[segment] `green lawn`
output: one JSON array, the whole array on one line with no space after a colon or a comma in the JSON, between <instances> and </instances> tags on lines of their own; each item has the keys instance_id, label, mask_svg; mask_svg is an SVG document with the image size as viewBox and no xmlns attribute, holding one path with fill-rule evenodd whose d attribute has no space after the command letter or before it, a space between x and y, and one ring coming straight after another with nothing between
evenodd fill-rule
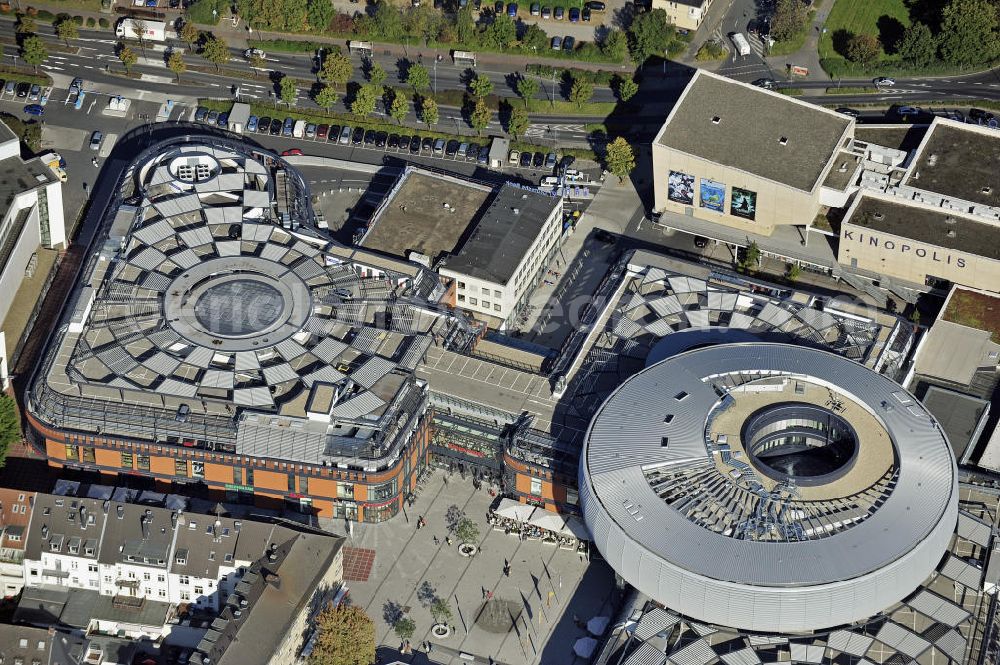
<instances>
[{"instance_id":1,"label":"green lawn","mask_svg":"<svg viewBox=\"0 0 1000 665\"><path fill-rule=\"evenodd\" d=\"M905 0L838 0L832 9L825 23L825 32L821 37L819 43L819 54L821 58L833 58L843 55L835 50L834 41L843 31L849 34L873 34L883 39L893 34L895 28L909 26L910 20Z\"/></svg>"}]
</instances>

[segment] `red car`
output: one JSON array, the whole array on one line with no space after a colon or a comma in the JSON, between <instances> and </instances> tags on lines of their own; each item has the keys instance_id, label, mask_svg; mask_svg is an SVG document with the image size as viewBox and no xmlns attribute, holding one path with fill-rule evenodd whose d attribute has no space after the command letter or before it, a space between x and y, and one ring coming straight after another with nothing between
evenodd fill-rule
<instances>
[{"instance_id":1,"label":"red car","mask_svg":"<svg viewBox=\"0 0 1000 665\"><path fill-rule=\"evenodd\" d=\"M316 137L320 140L327 140L328 136L329 128L330 128L328 124L320 124L317 129Z\"/></svg>"},{"instance_id":2,"label":"red car","mask_svg":"<svg viewBox=\"0 0 1000 665\"><path fill-rule=\"evenodd\" d=\"M303 154L302 150L297 148L286 150L281 153L282 156L302 156Z\"/></svg>"}]
</instances>

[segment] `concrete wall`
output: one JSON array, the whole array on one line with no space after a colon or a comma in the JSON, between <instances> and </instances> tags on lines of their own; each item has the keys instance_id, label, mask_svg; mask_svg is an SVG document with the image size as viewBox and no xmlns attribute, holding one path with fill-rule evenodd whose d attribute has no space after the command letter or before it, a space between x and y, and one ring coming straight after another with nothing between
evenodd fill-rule
<instances>
[{"instance_id":1,"label":"concrete wall","mask_svg":"<svg viewBox=\"0 0 1000 665\"><path fill-rule=\"evenodd\" d=\"M842 225L839 244L838 260L842 265L870 271L918 284L924 284L927 277L931 276L967 286L995 291L1000 283L1000 261L928 244L846 223Z\"/></svg>"},{"instance_id":2,"label":"concrete wall","mask_svg":"<svg viewBox=\"0 0 1000 665\"><path fill-rule=\"evenodd\" d=\"M674 0L652 0L652 9L663 9L667 14L669 22L679 28L690 30L696 30L700 25L713 1L705 0L701 8L692 7ZM747 25L740 25L740 32L745 29Z\"/></svg>"},{"instance_id":3,"label":"concrete wall","mask_svg":"<svg viewBox=\"0 0 1000 665\"><path fill-rule=\"evenodd\" d=\"M0 275L0 322L6 317L25 275L25 270L31 257L38 249L40 242L39 222L37 205L35 205L21 231L15 247L6 265L2 267ZM17 196L7 213L7 220L13 220L21 209L34 205L31 201L37 201L36 193L33 191Z\"/></svg>"},{"instance_id":4,"label":"concrete wall","mask_svg":"<svg viewBox=\"0 0 1000 665\"><path fill-rule=\"evenodd\" d=\"M48 198L49 222L51 242L51 247L56 248L64 247L66 244L66 227L62 193L62 183L57 181L46 186L45 191Z\"/></svg>"},{"instance_id":5,"label":"concrete wall","mask_svg":"<svg viewBox=\"0 0 1000 665\"><path fill-rule=\"evenodd\" d=\"M747 232L769 236L778 225L811 225L820 208L820 186L811 193L799 190L703 159L682 153L654 141L652 153L654 181L655 211L668 211L697 218ZM671 170L682 172L694 177L693 203L689 205L670 200L668 196L668 178ZM737 187L757 193L756 213L754 221L731 215L732 187ZM700 206L700 190L703 177L725 185L725 199L722 213Z\"/></svg>"}]
</instances>

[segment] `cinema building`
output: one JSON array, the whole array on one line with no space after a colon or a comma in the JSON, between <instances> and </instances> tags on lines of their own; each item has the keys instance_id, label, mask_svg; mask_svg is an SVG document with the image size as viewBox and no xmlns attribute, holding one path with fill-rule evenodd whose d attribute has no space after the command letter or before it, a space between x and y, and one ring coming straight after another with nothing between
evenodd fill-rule
<instances>
[{"instance_id":1,"label":"cinema building","mask_svg":"<svg viewBox=\"0 0 1000 665\"><path fill-rule=\"evenodd\" d=\"M279 158L237 142L186 137L152 146L124 171L102 217L96 246L26 394L26 415L35 442L54 466L150 478L161 486L186 485L190 493L367 522L386 520L397 512L425 463L432 415L426 384L413 371L435 339L444 347L460 345L469 337L462 318L431 305L443 290L430 271L334 244L318 235L305 181Z\"/></svg>"}]
</instances>

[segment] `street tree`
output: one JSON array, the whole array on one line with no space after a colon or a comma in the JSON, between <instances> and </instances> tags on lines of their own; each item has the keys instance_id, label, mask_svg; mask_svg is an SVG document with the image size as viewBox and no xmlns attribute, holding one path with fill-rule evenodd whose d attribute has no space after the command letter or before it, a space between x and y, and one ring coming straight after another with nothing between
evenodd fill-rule
<instances>
[{"instance_id":1,"label":"street tree","mask_svg":"<svg viewBox=\"0 0 1000 665\"><path fill-rule=\"evenodd\" d=\"M849 60L867 67L876 63L879 59L882 52L882 47L880 41L875 35L862 33L851 36L846 47L846 55Z\"/></svg>"},{"instance_id":2,"label":"street tree","mask_svg":"<svg viewBox=\"0 0 1000 665\"><path fill-rule=\"evenodd\" d=\"M407 68L406 83L412 87L414 91L418 93L430 87L430 75L426 67L421 64L413 63Z\"/></svg>"},{"instance_id":3,"label":"street tree","mask_svg":"<svg viewBox=\"0 0 1000 665\"><path fill-rule=\"evenodd\" d=\"M351 104L351 112L360 117L366 117L371 115L374 111L378 100L381 87L373 84L367 84L359 87Z\"/></svg>"},{"instance_id":4,"label":"street tree","mask_svg":"<svg viewBox=\"0 0 1000 665\"><path fill-rule=\"evenodd\" d=\"M407 35L419 40L427 41L438 34L441 21L443 17L441 13L433 9L429 2L419 6L411 7L407 10L403 18L403 24L404 30Z\"/></svg>"},{"instance_id":5,"label":"street tree","mask_svg":"<svg viewBox=\"0 0 1000 665\"><path fill-rule=\"evenodd\" d=\"M31 16L22 14L18 16L16 27L16 34L34 34L37 30L37 26L35 18Z\"/></svg>"},{"instance_id":6,"label":"street tree","mask_svg":"<svg viewBox=\"0 0 1000 665\"><path fill-rule=\"evenodd\" d=\"M581 78L574 78L571 87L569 95L569 100L575 103L578 108L582 108L583 104L589 101L593 95L594 91L594 87L592 83Z\"/></svg>"},{"instance_id":7,"label":"street tree","mask_svg":"<svg viewBox=\"0 0 1000 665\"><path fill-rule=\"evenodd\" d=\"M471 518L463 517L458 523L455 530L455 534L461 543L470 544L474 545L478 542L480 535L479 526Z\"/></svg>"},{"instance_id":8,"label":"street tree","mask_svg":"<svg viewBox=\"0 0 1000 665\"><path fill-rule=\"evenodd\" d=\"M387 78L387 74L384 68L377 62L372 61L367 72L367 78L370 83L377 85L383 84Z\"/></svg>"},{"instance_id":9,"label":"street tree","mask_svg":"<svg viewBox=\"0 0 1000 665\"><path fill-rule=\"evenodd\" d=\"M212 35L206 42L203 49L202 54L208 61L214 63L218 72L222 65L227 63L230 59L230 53L228 45L223 38Z\"/></svg>"},{"instance_id":10,"label":"street tree","mask_svg":"<svg viewBox=\"0 0 1000 665\"><path fill-rule=\"evenodd\" d=\"M788 280L792 282L796 282L800 278L801 274L801 267L797 264L792 263L788 265L786 276Z\"/></svg>"},{"instance_id":11,"label":"street tree","mask_svg":"<svg viewBox=\"0 0 1000 665\"><path fill-rule=\"evenodd\" d=\"M471 81L469 86L470 90L475 97L479 99L483 99L489 95L494 90L494 84L486 74L479 74Z\"/></svg>"},{"instance_id":12,"label":"street tree","mask_svg":"<svg viewBox=\"0 0 1000 665\"><path fill-rule=\"evenodd\" d=\"M321 107L329 111L336 103L338 99L338 94L330 85L323 85L317 92L315 96L315 102Z\"/></svg>"},{"instance_id":13,"label":"street tree","mask_svg":"<svg viewBox=\"0 0 1000 665\"><path fill-rule=\"evenodd\" d=\"M307 4L307 18L309 26L314 30L319 31L326 31L330 25L335 13L335 9L332 2L325 0L313 0Z\"/></svg>"},{"instance_id":14,"label":"street tree","mask_svg":"<svg viewBox=\"0 0 1000 665\"><path fill-rule=\"evenodd\" d=\"M528 100L533 99L540 89L540 83L537 79L521 76L516 83L516 88L517 94L525 101L525 109L528 105Z\"/></svg>"},{"instance_id":15,"label":"street tree","mask_svg":"<svg viewBox=\"0 0 1000 665\"><path fill-rule=\"evenodd\" d=\"M254 72L255 79L256 78L260 70L266 66L266 61L263 55L255 51L251 56L249 60L249 63Z\"/></svg>"},{"instance_id":16,"label":"street tree","mask_svg":"<svg viewBox=\"0 0 1000 665\"><path fill-rule=\"evenodd\" d=\"M609 58L617 62L622 62L625 58L628 52L628 41L624 32L617 28L611 28L606 34L601 46L602 52Z\"/></svg>"},{"instance_id":17,"label":"street tree","mask_svg":"<svg viewBox=\"0 0 1000 665\"><path fill-rule=\"evenodd\" d=\"M635 157L631 146L624 137L619 136L607 145L605 158L607 169L613 174L619 178L620 184L624 182L636 165Z\"/></svg>"},{"instance_id":18,"label":"street tree","mask_svg":"<svg viewBox=\"0 0 1000 665\"><path fill-rule=\"evenodd\" d=\"M279 93L280 99L290 107L294 104L297 96L297 87L295 81L291 76L286 75L282 77L279 86Z\"/></svg>"},{"instance_id":19,"label":"street tree","mask_svg":"<svg viewBox=\"0 0 1000 665\"><path fill-rule=\"evenodd\" d=\"M634 61L641 63L652 56L665 56L667 48L676 36L675 28L669 23L664 9L654 9L654 10L637 15L629 28L629 45Z\"/></svg>"},{"instance_id":20,"label":"street tree","mask_svg":"<svg viewBox=\"0 0 1000 665\"><path fill-rule=\"evenodd\" d=\"M73 39L74 40L79 37L79 30L75 21L68 17L66 17L56 25L56 32L59 38L63 40L67 47L69 47L69 40Z\"/></svg>"},{"instance_id":21,"label":"street tree","mask_svg":"<svg viewBox=\"0 0 1000 665\"><path fill-rule=\"evenodd\" d=\"M528 126L529 122L527 111L523 108L517 107L511 109L507 125L507 131L516 139L523 135Z\"/></svg>"},{"instance_id":22,"label":"street tree","mask_svg":"<svg viewBox=\"0 0 1000 665\"><path fill-rule=\"evenodd\" d=\"M520 40L522 48L526 50L532 50L535 54L540 50L544 51L549 46L549 36L541 27L534 23L530 23L525 29Z\"/></svg>"},{"instance_id":23,"label":"street tree","mask_svg":"<svg viewBox=\"0 0 1000 665\"><path fill-rule=\"evenodd\" d=\"M185 18L179 33L179 37L188 44L189 49L193 48L193 45L200 39L200 32L193 21Z\"/></svg>"},{"instance_id":24,"label":"street tree","mask_svg":"<svg viewBox=\"0 0 1000 665\"><path fill-rule=\"evenodd\" d=\"M177 83L180 81L180 75L186 71L187 66L183 58L182 50L173 50L168 58L167 67L175 74Z\"/></svg>"},{"instance_id":25,"label":"street tree","mask_svg":"<svg viewBox=\"0 0 1000 665\"><path fill-rule=\"evenodd\" d=\"M472 8L471 4L466 4L466 6L461 8L457 13L455 21L455 28L457 37L460 44L467 46L475 46L476 38L476 27L475 20L472 13Z\"/></svg>"},{"instance_id":26,"label":"street tree","mask_svg":"<svg viewBox=\"0 0 1000 665\"><path fill-rule=\"evenodd\" d=\"M428 127L429 130L432 125L438 124L439 118L439 112L437 103L432 99L428 97L424 97L421 104L421 117L423 121Z\"/></svg>"},{"instance_id":27,"label":"street tree","mask_svg":"<svg viewBox=\"0 0 1000 665\"><path fill-rule=\"evenodd\" d=\"M126 73L130 73L133 65L137 62L138 58L137 54L132 49L132 48L126 45L122 45L119 50L118 56L125 68Z\"/></svg>"},{"instance_id":28,"label":"street tree","mask_svg":"<svg viewBox=\"0 0 1000 665\"><path fill-rule=\"evenodd\" d=\"M403 19L401 11L392 3L387 0L378 0L373 14L372 15L374 29L377 35L387 40L396 40L403 36L404 31L403 26Z\"/></svg>"},{"instance_id":29,"label":"street tree","mask_svg":"<svg viewBox=\"0 0 1000 665\"><path fill-rule=\"evenodd\" d=\"M501 50L508 48L515 43L517 36L517 29L513 19L504 14L495 17L483 33L483 41L489 47Z\"/></svg>"},{"instance_id":30,"label":"street tree","mask_svg":"<svg viewBox=\"0 0 1000 665\"><path fill-rule=\"evenodd\" d=\"M147 25L145 21L141 19L134 19L132 23L132 28L133 36L137 39L144 58L145 56L145 40L147 28Z\"/></svg>"},{"instance_id":31,"label":"street tree","mask_svg":"<svg viewBox=\"0 0 1000 665\"><path fill-rule=\"evenodd\" d=\"M620 101L627 102L638 92L638 85L632 77L619 77L617 85L617 94Z\"/></svg>"},{"instance_id":32,"label":"street tree","mask_svg":"<svg viewBox=\"0 0 1000 665\"><path fill-rule=\"evenodd\" d=\"M998 17L997 6L990 0L952 0L943 9L941 14L940 45L941 56L946 62L963 67L991 60L998 54L1000 42L998 35Z\"/></svg>"},{"instance_id":33,"label":"street tree","mask_svg":"<svg viewBox=\"0 0 1000 665\"><path fill-rule=\"evenodd\" d=\"M487 105L484 99L480 98L476 100L475 105L470 114L470 125L477 131L477 135L481 135L483 130L487 128L492 118L492 112Z\"/></svg>"},{"instance_id":34,"label":"street tree","mask_svg":"<svg viewBox=\"0 0 1000 665\"><path fill-rule=\"evenodd\" d=\"M404 617L397 621L393 627L394 631L401 640L408 640L413 637L416 627L412 619Z\"/></svg>"},{"instance_id":35,"label":"street tree","mask_svg":"<svg viewBox=\"0 0 1000 665\"><path fill-rule=\"evenodd\" d=\"M406 118L409 112L409 103L405 96L397 91L396 92L389 110L389 115L401 125Z\"/></svg>"},{"instance_id":36,"label":"street tree","mask_svg":"<svg viewBox=\"0 0 1000 665\"><path fill-rule=\"evenodd\" d=\"M4 466L9 447L13 443L20 440L22 438L17 405L13 397L5 394L0 394L0 467Z\"/></svg>"},{"instance_id":37,"label":"street tree","mask_svg":"<svg viewBox=\"0 0 1000 665\"><path fill-rule=\"evenodd\" d=\"M898 45L899 56L906 62L916 68L923 68L929 65L937 55L937 43L929 27L921 22L913 22L905 31Z\"/></svg>"},{"instance_id":38,"label":"street tree","mask_svg":"<svg viewBox=\"0 0 1000 665\"><path fill-rule=\"evenodd\" d=\"M339 607L327 607L318 614L316 621L317 634L313 649L308 661L308 665L368 665L375 661L375 629L373 621L367 616L361 608L354 606L341 606Z\"/></svg>"},{"instance_id":39,"label":"street tree","mask_svg":"<svg viewBox=\"0 0 1000 665\"><path fill-rule=\"evenodd\" d=\"M343 86L353 77L354 67L350 59L339 53L329 53L324 59L319 75L319 79L325 83Z\"/></svg>"},{"instance_id":40,"label":"street tree","mask_svg":"<svg viewBox=\"0 0 1000 665\"><path fill-rule=\"evenodd\" d=\"M450 604L446 598L436 597L430 605L430 612L435 622L439 624L447 624L451 621L453 614Z\"/></svg>"},{"instance_id":41,"label":"street tree","mask_svg":"<svg viewBox=\"0 0 1000 665\"><path fill-rule=\"evenodd\" d=\"M778 41L787 41L796 35L803 29L807 16L806 4L800 0L777 0L771 22L771 37Z\"/></svg>"}]
</instances>

